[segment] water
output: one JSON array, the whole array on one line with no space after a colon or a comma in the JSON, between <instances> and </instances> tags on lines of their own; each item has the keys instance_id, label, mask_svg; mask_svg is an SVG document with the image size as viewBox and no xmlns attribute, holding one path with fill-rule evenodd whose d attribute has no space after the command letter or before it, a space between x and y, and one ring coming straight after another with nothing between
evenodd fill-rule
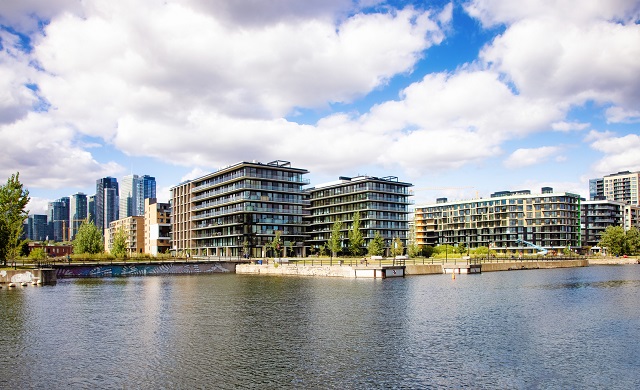
<instances>
[{"instance_id":1,"label":"water","mask_svg":"<svg viewBox=\"0 0 640 390\"><path fill-rule=\"evenodd\" d=\"M61 280L54 286L0 289L0 346L0 388L87 388L140 389L235 388L299 389L444 388L553 389L599 388L640 389L640 302L640 266L594 266L587 268L501 272L459 276L453 281L449 275L419 276L388 280L200 275Z\"/></svg>"}]
</instances>

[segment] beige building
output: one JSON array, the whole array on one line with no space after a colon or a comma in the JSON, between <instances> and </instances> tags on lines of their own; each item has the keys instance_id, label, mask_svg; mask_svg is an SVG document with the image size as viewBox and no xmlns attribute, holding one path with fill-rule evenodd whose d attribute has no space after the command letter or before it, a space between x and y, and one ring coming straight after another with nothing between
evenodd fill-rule
<instances>
[{"instance_id":1,"label":"beige building","mask_svg":"<svg viewBox=\"0 0 640 390\"><path fill-rule=\"evenodd\" d=\"M145 201L144 226L144 253L156 256L162 253L166 253L170 250L171 228L171 207L169 203L158 203L155 198L147 198Z\"/></svg>"},{"instance_id":2,"label":"beige building","mask_svg":"<svg viewBox=\"0 0 640 390\"><path fill-rule=\"evenodd\" d=\"M144 249L144 216L133 216L113 221L109 224L109 228L105 230L105 251L110 254L113 247L116 232L120 229L124 229L127 237L126 246L128 255L139 254L143 253Z\"/></svg>"}]
</instances>

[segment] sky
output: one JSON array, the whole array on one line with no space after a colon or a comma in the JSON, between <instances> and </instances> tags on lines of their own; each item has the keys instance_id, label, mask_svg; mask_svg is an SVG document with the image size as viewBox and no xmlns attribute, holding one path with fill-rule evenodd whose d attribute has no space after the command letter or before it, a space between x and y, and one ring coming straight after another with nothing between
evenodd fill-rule
<instances>
[{"instance_id":1,"label":"sky","mask_svg":"<svg viewBox=\"0 0 640 390\"><path fill-rule=\"evenodd\" d=\"M105 176L150 175L156 177L159 201L168 201L172 186L241 161L290 161L293 167L308 169L312 185L335 180L340 176L395 176L414 185L416 205L432 203L440 196L455 200L488 197L495 191L529 189L536 194L544 186L588 196L588 180L624 170L640 171L640 0L536 0L400 1L354 0L151 0L136 2L120 0L9 0L0 2L0 179L17 172L31 196L30 213L45 214L47 202L79 192L94 195L96 180Z\"/></svg>"}]
</instances>

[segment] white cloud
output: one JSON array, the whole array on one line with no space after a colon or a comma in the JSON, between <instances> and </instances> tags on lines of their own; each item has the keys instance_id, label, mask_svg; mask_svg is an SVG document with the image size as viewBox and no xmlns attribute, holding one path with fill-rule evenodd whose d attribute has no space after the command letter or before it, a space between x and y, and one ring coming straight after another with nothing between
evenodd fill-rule
<instances>
[{"instance_id":1,"label":"white cloud","mask_svg":"<svg viewBox=\"0 0 640 390\"><path fill-rule=\"evenodd\" d=\"M534 16L517 20L481 52L481 59L493 69L505 74L522 95L548 99L562 106L583 104L590 100L601 103L612 102L623 107L637 107L640 102L640 80L637 76L640 70L640 25L634 23L622 24L593 16L587 20L561 18L564 7L555 7L553 16L545 14L539 17ZM576 4L575 9L583 8Z\"/></svg>"},{"instance_id":2,"label":"white cloud","mask_svg":"<svg viewBox=\"0 0 640 390\"><path fill-rule=\"evenodd\" d=\"M636 123L640 122L640 110L628 110L621 107L611 107L606 110L607 123Z\"/></svg>"},{"instance_id":3,"label":"white cloud","mask_svg":"<svg viewBox=\"0 0 640 390\"><path fill-rule=\"evenodd\" d=\"M591 148L603 153L604 157L595 163L592 169L599 176L601 176L624 170L640 170L640 153L637 152L640 150L640 135L636 134L631 134L621 137L617 137L610 133L605 134L607 135L594 140L591 144Z\"/></svg>"},{"instance_id":4,"label":"white cloud","mask_svg":"<svg viewBox=\"0 0 640 390\"><path fill-rule=\"evenodd\" d=\"M67 127L57 124L44 115L37 113L30 113L24 118L11 124L0 125L0 143L3 147L3 151L0 155L0 176L7 177L19 170L21 180L27 187L50 188L66 188L83 187L97 178L122 172L123 168L115 162L99 163L89 153L73 144L74 133Z\"/></svg>"},{"instance_id":5,"label":"white cloud","mask_svg":"<svg viewBox=\"0 0 640 390\"><path fill-rule=\"evenodd\" d=\"M48 207L48 203L53 200L38 197L30 196L30 200L26 208L31 216L37 214L41 215L43 214L47 214Z\"/></svg>"},{"instance_id":6,"label":"white cloud","mask_svg":"<svg viewBox=\"0 0 640 390\"><path fill-rule=\"evenodd\" d=\"M504 161L504 165L508 168L512 169L525 167L546 162L552 157L562 151L563 148L547 146L546 147L534 148L521 148L516 150ZM562 156L556 156L556 161L563 161Z\"/></svg>"},{"instance_id":7,"label":"white cloud","mask_svg":"<svg viewBox=\"0 0 640 390\"><path fill-rule=\"evenodd\" d=\"M590 123L569 122L563 121L552 123L551 127L553 130L563 132L575 131L579 131L584 130L590 127Z\"/></svg>"}]
</instances>

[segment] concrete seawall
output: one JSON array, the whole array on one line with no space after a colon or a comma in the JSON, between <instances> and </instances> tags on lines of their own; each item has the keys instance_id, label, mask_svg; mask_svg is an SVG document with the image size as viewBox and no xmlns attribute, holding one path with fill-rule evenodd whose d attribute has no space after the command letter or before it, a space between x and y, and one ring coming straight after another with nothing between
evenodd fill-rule
<instances>
[{"instance_id":1,"label":"concrete seawall","mask_svg":"<svg viewBox=\"0 0 640 390\"><path fill-rule=\"evenodd\" d=\"M408 264L405 270L406 275L420 275L439 274L443 274L444 272L443 266L440 264L420 264L412 265Z\"/></svg>"},{"instance_id":2,"label":"concrete seawall","mask_svg":"<svg viewBox=\"0 0 640 390\"><path fill-rule=\"evenodd\" d=\"M4 270L0 271L0 283L5 284L14 283L18 284L23 283L31 283L36 282L40 284L55 284L57 281L55 269L31 269L27 270L21 269L23 270Z\"/></svg>"},{"instance_id":3,"label":"concrete seawall","mask_svg":"<svg viewBox=\"0 0 640 390\"><path fill-rule=\"evenodd\" d=\"M295 265L281 264L276 267L272 264L259 265L255 264L238 264L236 267L236 274L270 275L285 276L313 276L336 277L354 277L354 270L352 266L338 265L325 265L321 266L301 265Z\"/></svg>"},{"instance_id":4,"label":"concrete seawall","mask_svg":"<svg viewBox=\"0 0 640 390\"><path fill-rule=\"evenodd\" d=\"M556 261L525 261L519 262L497 263L483 263L481 269L482 272L507 271L512 270L541 269L563 268L580 267L585 267L589 265L589 260L558 260Z\"/></svg>"}]
</instances>

